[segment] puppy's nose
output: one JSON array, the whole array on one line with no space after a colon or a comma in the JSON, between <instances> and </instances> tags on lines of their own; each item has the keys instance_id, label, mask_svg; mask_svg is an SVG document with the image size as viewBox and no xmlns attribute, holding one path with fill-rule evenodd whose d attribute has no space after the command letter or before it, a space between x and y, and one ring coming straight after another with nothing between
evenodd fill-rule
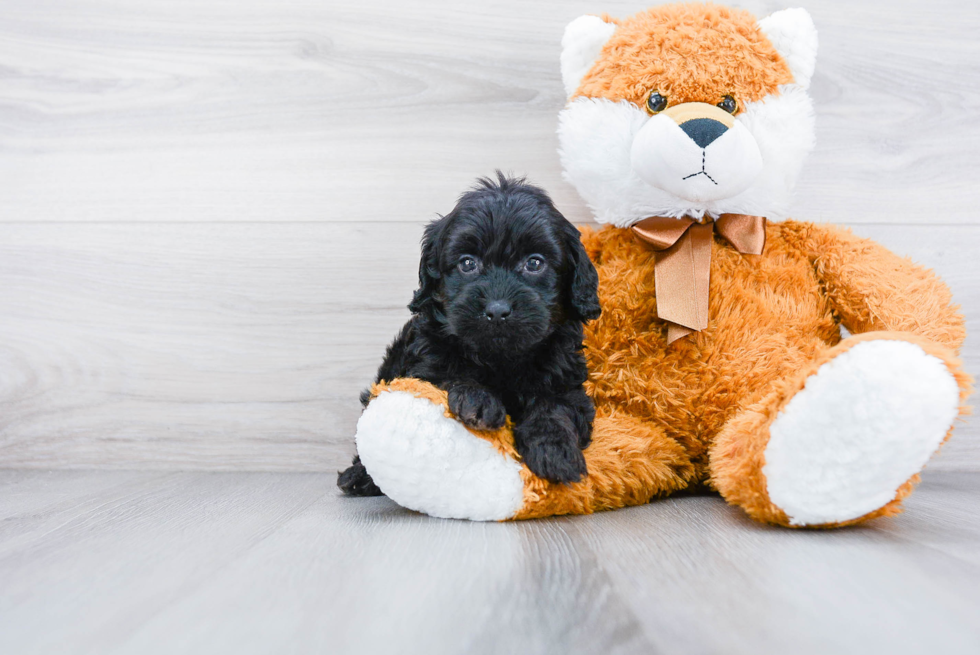
<instances>
[{"instance_id":1,"label":"puppy's nose","mask_svg":"<svg viewBox=\"0 0 980 655\"><path fill-rule=\"evenodd\" d=\"M500 322L506 320L510 315L512 310L511 306L507 301L501 300L494 300L487 304L485 308L485 314L488 320L492 322Z\"/></svg>"},{"instance_id":2,"label":"puppy's nose","mask_svg":"<svg viewBox=\"0 0 980 655\"><path fill-rule=\"evenodd\" d=\"M705 148L726 132L729 128L721 122L710 118L696 118L682 123L680 127L699 147Z\"/></svg>"}]
</instances>

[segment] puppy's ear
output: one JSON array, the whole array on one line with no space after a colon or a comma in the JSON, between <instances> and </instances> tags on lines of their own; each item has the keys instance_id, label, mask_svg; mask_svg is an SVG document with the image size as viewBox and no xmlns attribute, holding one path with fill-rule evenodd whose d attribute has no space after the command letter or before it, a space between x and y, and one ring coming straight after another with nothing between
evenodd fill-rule
<instances>
[{"instance_id":1,"label":"puppy's ear","mask_svg":"<svg viewBox=\"0 0 980 655\"><path fill-rule=\"evenodd\" d=\"M567 220L564 230L565 249L568 260L565 283L568 301L574 317L582 321L594 320L600 316L601 312L598 294L598 276L595 268L584 248L579 230Z\"/></svg>"},{"instance_id":2,"label":"puppy's ear","mask_svg":"<svg viewBox=\"0 0 980 655\"><path fill-rule=\"evenodd\" d=\"M414 293L413 298L408 307L412 313L418 313L424 310L433 300L433 295L437 288L441 275L439 263L441 258L442 237L448 217L444 217L428 224L425 229L422 241L422 252L419 267L419 287Z\"/></svg>"}]
</instances>

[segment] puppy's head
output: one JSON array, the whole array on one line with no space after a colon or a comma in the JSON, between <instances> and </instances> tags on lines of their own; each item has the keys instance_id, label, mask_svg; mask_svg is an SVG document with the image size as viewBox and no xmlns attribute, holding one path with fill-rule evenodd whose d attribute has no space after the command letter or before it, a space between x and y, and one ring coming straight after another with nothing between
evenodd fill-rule
<instances>
[{"instance_id":1,"label":"puppy's head","mask_svg":"<svg viewBox=\"0 0 980 655\"><path fill-rule=\"evenodd\" d=\"M409 308L415 313L426 313L441 324L445 331L481 353L518 353L527 351L553 332L556 326L565 321L585 321L599 317L598 277L582 246L578 230L561 215L544 191L519 179L509 179L498 172L498 180L483 179L470 191L462 195L452 212L426 226L419 273L420 285Z\"/></svg>"}]
</instances>

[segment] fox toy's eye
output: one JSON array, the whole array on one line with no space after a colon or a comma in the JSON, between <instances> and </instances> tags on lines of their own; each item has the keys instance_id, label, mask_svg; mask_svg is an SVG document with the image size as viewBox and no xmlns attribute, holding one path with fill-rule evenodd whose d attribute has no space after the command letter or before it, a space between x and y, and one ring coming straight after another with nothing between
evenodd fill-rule
<instances>
[{"instance_id":1,"label":"fox toy's eye","mask_svg":"<svg viewBox=\"0 0 980 655\"><path fill-rule=\"evenodd\" d=\"M658 113L667 108L668 102L668 98L656 91L652 91L647 100L646 106L647 112L653 115Z\"/></svg>"},{"instance_id":2,"label":"fox toy's eye","mask_svg":"<svg viewBox=\"0 0 980 655\"><path fill-rule=\"evenodd\" d=\"M735 114L738 110L738 102L734 97L730 95L726 95L723 99L717 106L723 110L731 114Z\"/></svg>"},{"instance_id":3,"label":"fox toy's eye","mask_svg":"<svg viewBox=\"0 0 980 655\"><path fill-rule=\"evenodd\" d=\"M524 271L531 273L537 273L542 271L545 266L544 258L538 255L533 255L524 263Z\"/></svg>"},{"instance_id":4,"label":"fox toy's eye","mask_svg":"<svg viewBox=\"0 0 980 655\"><path fill-rule=\"evenodd\" d=\"M468 255L464 255L460 257L457 267L460 272L465 274L475 272L478 268L479 262L475 257Z\"/></svg>"}]
</instances>

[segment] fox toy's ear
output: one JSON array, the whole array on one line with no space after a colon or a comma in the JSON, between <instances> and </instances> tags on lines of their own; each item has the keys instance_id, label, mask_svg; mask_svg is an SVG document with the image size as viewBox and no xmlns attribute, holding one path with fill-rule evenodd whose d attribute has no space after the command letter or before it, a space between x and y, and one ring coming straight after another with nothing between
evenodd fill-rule
<instances>
[{"instance_id":1,"label":"fox toy's ear","mask_svg":"<svg viewBox=\"0 0 980 655\"><path fill-rule=\"evenodd\" d=\"M597 16L587 15L576 19L567 25L562 39L561 68L562 78L566 93L570 97L577 89L582 79L596 61L603 47L618 27L615 23L607 22Z\"/></svg>"},{"instance_id":2,"label":"fox toy's ear","mask_svg":"<svg viewBox=\"0 0 980 655\"><path fill-rule=\"evenodd\" d=\"M818 41L816 28L808 12L801 8L793 8L776 12L759 21L760 28L787 63L794 77L795 83L805 89L808 88L814 71Z\"/></svg>"},{"instance_id":3,"label":"fox toy's ear","mask_svg":"<svg viewBox=\"0 0 980 655\"><path fill-rule=\"evenodd\" d=\"M431 303L441 277L440 267L442 234L448 217L444 217L427 225L425 229L422 241L422 253L419 266L419 288L414 292L413 299L407 308L413 313L418 313L422 311Z\"/></svg>"}]
</instances>

